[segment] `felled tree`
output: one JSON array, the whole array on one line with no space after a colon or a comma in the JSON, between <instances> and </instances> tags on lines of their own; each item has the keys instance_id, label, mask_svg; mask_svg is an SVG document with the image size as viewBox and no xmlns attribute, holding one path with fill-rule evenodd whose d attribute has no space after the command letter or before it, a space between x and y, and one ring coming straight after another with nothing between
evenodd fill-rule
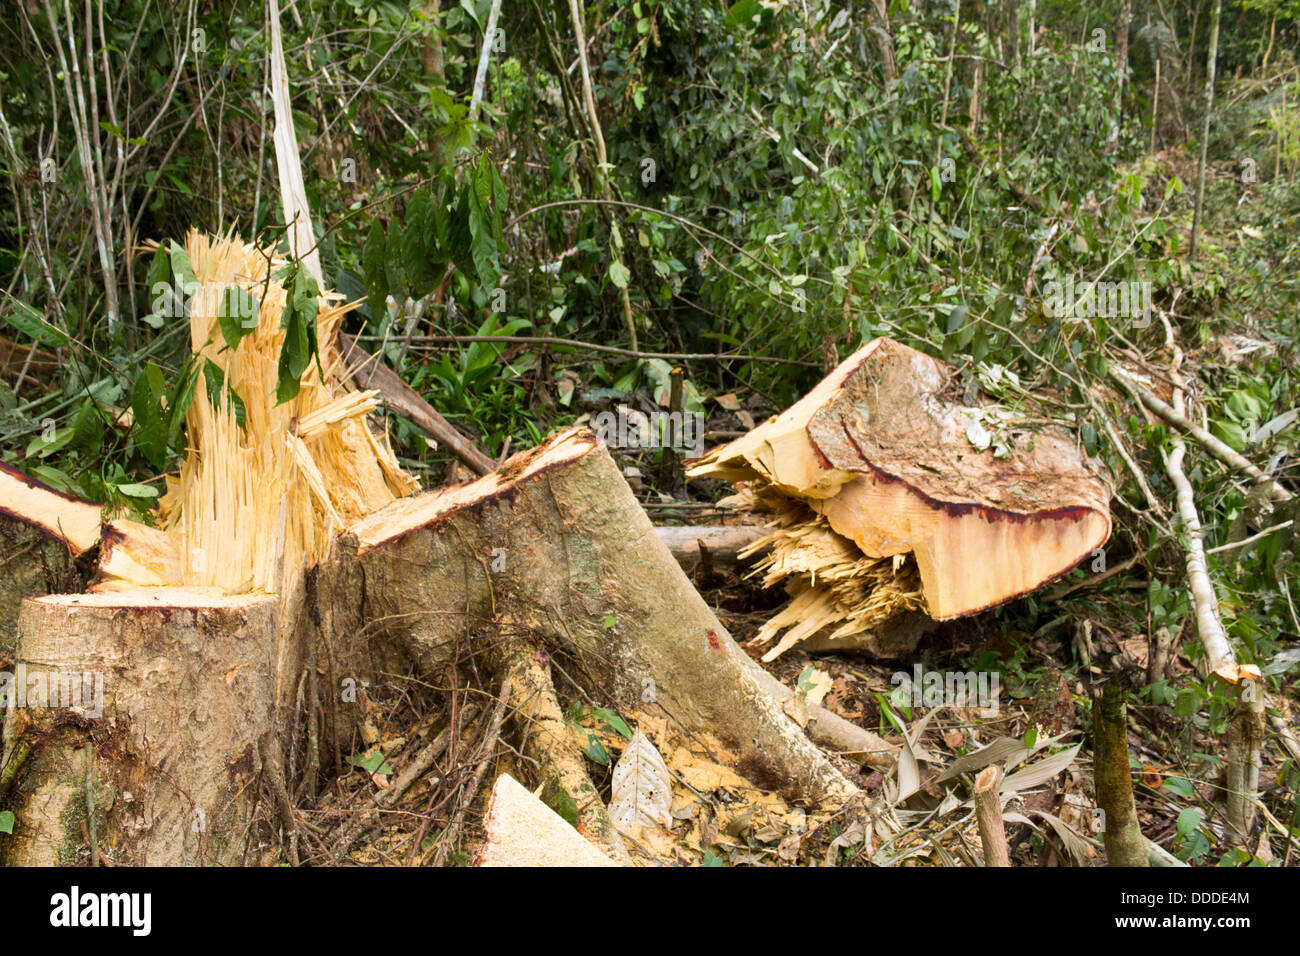
<instances>
[{"instance_id":1,"label":"felled tree","mask_svg":"<svg viewBox=\"0 0 1300 956\"><path fill-rule=\"evenodd\" d=\"M1111 528L1106 487L1062 427L1008 428L1001 448L993 445L982 422L987 405L968 405L951 367L923 353L883 337L861 347L792 408L699 460L687 474L724 478L741 486L741 502L772 517L772 533L752 550L771 549L762 564L768 585L785 582L794 600L761 631L760 642L784 635L765 660L815 636L818 647L860 647L886 657L908 652L920 635L914 622L919 610L937 621L984 611L1029 592L1063 574L1107 540Z\"/></svg>"}]
</instances>

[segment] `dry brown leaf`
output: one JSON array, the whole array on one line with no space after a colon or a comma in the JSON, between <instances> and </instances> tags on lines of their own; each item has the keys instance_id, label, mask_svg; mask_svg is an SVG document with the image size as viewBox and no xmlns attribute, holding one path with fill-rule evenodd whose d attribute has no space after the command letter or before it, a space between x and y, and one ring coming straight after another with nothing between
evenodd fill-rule
<instances>
[{"instance_id":1,"label":"dry brown leaf","mask_svg":"<svg viewBox=\"0 0 1300 956\"><path fill-rule=\"evenodd\" d=\"M614 824L625 830L637 825L670 827L672 823L671 803L671 781L665 761L646 735L638 730L613 769L609 815Z\"/></svg>"}]
</instances>

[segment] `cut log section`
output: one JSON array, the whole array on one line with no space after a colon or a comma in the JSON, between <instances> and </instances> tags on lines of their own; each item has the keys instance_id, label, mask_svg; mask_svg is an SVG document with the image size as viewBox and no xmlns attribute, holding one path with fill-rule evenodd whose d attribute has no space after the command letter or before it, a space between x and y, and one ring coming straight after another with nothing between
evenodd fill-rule
<instances>
[{"instance_id":1,"label":"cut log section","mask_svg":"<svg viewBox=\"0 0 1300 956\"><path fill-rule=\"evenodd\" d=\"M771 535L760 546L772 549L763 566L769 584L785 581L796 602L759 636L765 641L787 632L768 658L815 634L889 656L898 652L876 633L885 622L921 608L936 621L980 612L1026 594L1069 570L1107 540L1111 529L1107 487L1064 429L1053 425L1030 430L1009 419L994 449L982 423L1001 419L992 405L965 406L951 367L927 355L888 339L875 339L847 359L796 405L740 438L702 457L687 473L692 477L714 476L739 484L743 503L774 516Z\"/></svg>"},{"instance_id":2,"label":"cut log section","mask_svg":"<svg viewBox=\"0 0 1300 956\"><path fill-rule=\"evenodd\" d=\"M610 867L616 865L580 835L563 819L509 775L503 773L493 788L485 823L486 840L475 861L477 867Z\"/></svg>"}]
</instances>

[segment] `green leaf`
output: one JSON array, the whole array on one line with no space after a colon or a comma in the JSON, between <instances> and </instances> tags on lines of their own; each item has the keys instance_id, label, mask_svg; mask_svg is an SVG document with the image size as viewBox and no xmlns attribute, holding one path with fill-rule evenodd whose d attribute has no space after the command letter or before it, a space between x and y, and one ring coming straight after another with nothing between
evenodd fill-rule
<instances>
[{"instance_id":1,"label":"green leaf","mask_svg":"<svg viewBox=\"0 0 1300 956\"><path fill-rule=\"evenodd\" d=\"M472 175L474 191L481 209L488 207L491 201L492 193L492 173L490 163L485 159L475 167Z\"/></svg>"},{"instance_id":2,"label":"green leaf","mask_svg":"<svg viewBox=\"0 0 1300 956\"><path fill-rule=\"evenodd\" d=\"M1247 442L1247 433L1242 426L1234 422L1223 420L1216 420L1211 422L1211 431L1234 450L1239 452L1245 449Z\"/></svg>"},{"instance_id":3,"label":"green leaf","mask_svg":"<svg viewBox=\"0 0 1300 956\"><path fill-rule=\"evenodd\" d=\"M410 284L412 296L417 298L427 293L441 277L443 265L438 247L437 227L434 218L435 201L427 187L416 191L407 209L401 245L403 270Z\"/></svg>"},{"instance_id":4,"label":"green leaf","mask_svg":"<svg viewBox=\"0 0 1300 956\"><path fill-rule=\"evenodd\" d=\"M621 735L630 740L633 734L624 720L614 711L608 708L599 708L593 711L594 716L601 720Z\"/></svg>"},{"instance_id":5,"label":"green leaf","mask_svg":"<svg viewBox=\"0 0 1300 956\"><path fill-rule=\"evenodd\" d=\"M996 301L993 308L993 321L1000 326L1006 325L1014 310L1014 304L1010 297L1006 295L1000 295Z\"/></svg>"},{"instance_id":6,"label":"green leaf","mask_svg":"<svg viewBox=\"0 0 1300 956\"><path fill-rule=\"evenodd\" d=\"M391 775L393 771L384 754L376 747L359 756L351 755L347 758L349 763L370 773L377 774Z\"/></svg>"},{"instance_id":7,"label":"green leaf","mask_svg":"<svg viewBox=\"0 0 1300 956\"><path fill-rule=\"evenodd\" d=\"M277 370L276 405L284 404L297 396L301 387L301 371L295 374L294 370L298 355L305 351L305 346L298 344L296 334L286 338L280 355Z\"/></svg>"},{"instance_id":8,"label":"green leaf","mask_svg":"<svg viewBox=\"0 0 1300 956\"><path fill-rule=\"evenodd\" d=\"M318 353L317 329L318 292L316 282L299 263L293 262L281 276L288 294L280 328L286 333L279 358L277 374L277 405L291 400L299 393L303 373L314 358L322 380L323 376Z\"/></svg>"},{"instance_id":9,"label":"green leaf","mask_svg":"<svg viewBox=\"0 0 1300 956\"><path fill-rule=\"evenodd\" d=\"M475 188L465 190L467 218L470 236L470 253L476 275L481 286L486 289L496 285L497 278L494 259L497 250L496 236L499 232L499 224L492 213L481 200L478 192Z\"/></svg>"},{"instance_id":10,"label":"green leaf","mask_svg":"<svg viewBox=\"0 0 1300 956\"><path fill-rule=\"evenodd\" d=\"M0 811L0 833L8 834L12 834L15 821L15 817L12 811Z\"/></svg>"},{"instance_id":11,"label":"green leaf","mask_svg":"<svg viewBox=\"0 0 1300 956\"><path fill-rule=\"evenodd\" d=\"M1186 836L1196 830L1200 825L1204 818L1204 814L1199 808L1193 807L1189 807L1180 812L1177 819L1177 827L1178 831L1181 835Z\"/></svg>"},{"instance_id":12,"label":"green leaf","mask_svg":"<svg viewBox=\"0 0 1300 956\"><path fill-rule=\"evenodd\" d=\"M172 269L170 255L166 248L160 245L156 251L148 271L146 279L146 285L151 297L159 284L170 285L172 278Z\"/></svg>"},{"instance_id":13,"label":"green leaf","mask_svg":"<svg viewBox=\"0 0 1300 956\"><path fill-rule=\"evenodd\" d=\"M157 471L162 471L165 465L170 419L162 406L165 384L162 369L150 364L138 377L132 393L133 431L136 448Z\"/></svg>"},{"instance_id":14,"label":"green leaf","mask_svg":"<svg viewBox=\"0 0 1300 956\"><path fill-rule=\"evenodd\" d=\"M221 407L220 398L221 393L226 389L225 371L218 365L210 359L205 359L203 370L205 385L205 390L213 408L219 411ZM242 399L234 389L230 387L227 391L229 405L233 411L236 422L242 428L246 427L246 407Z\"/></svg>"},{"instance_id":15,"label":"green leaf","mask_svg":"<svg viewBox=\"0 0 1300 956\"><path fill-rule=\"evenodd\" d=\"M1250 862L1254 858L1250 853L1240 848L1234 848L1224 853L1217 864L1220 867L1237 867Z\"/></svg>"},{"instance_id":16,"label":"green leaf","mask_svg":"<svg viewBox=\"0 0 1300 956\"><path fill-rule=\"evenodd\" d=\"M195 363L195 356L191 355L187 360L174 387L167 400L166 413L168 423L167 432L167 441L170 446L175 447L193 397L198 378L198 369Z\"/></svg>"},{"instance_id":17,"label":"green leaf","mask_svg":"<svg viewBox=\"0 0 1300 956\"><path fill-rule=\"evenodd\" d=\"M613 615L608 615L604 617L603 626L605 630L612 630L617 624L617 618Z\"/></svg>"},{"instance_id":18,"label":"green leaf","mask_svg":"<svg viewBox=\"0 0 1300 956\"><path fill-rule=\"evenodd\" d=\"M1163 782L1163 787L1183 799L1191 799L1194 795L1194 789L1191 783L1183 777L1168 777Z\"/></svg>"},{"instance_id":19,"label":"green leaf","mask_svg":"<svg viewBox=\"0 0 1300 956\"><path fill-rule=\"evenodd\" d=\"M610 762L609 754L601 742L594 735L588 734L583 749L584 754L592 761L602 766L608 766Z\"/></svg>"},{"instance_id":20,"label":"green leaf","mask_svg":"<svg viewBox=\"0 0 1300 956\"><path fill-rule=\"evenodd\" d=\"M57 348L67 346L68 338L62 331L49 324L39 312L29 305L15 298L9 297L13 311L6 317L6 321L15 329L45 347Z\"/></svg>"},{"instance_id":21,"label":"green leaf","mask_svg":"<svg viewBox=\"0 0 1300 956\"><path fill-rule=\"evenodd\" d=\"M53 488L57 490L69 493L73 493L77 491L75 484L69 476L61 470L53 467L44 465L34 465L27 469L31 475Z\"/></svg>"},{"instance_id":22,"label":"green leaf","mask_svg":"<svg viewBox=\"0 0 1300 956\"><path fill-rule=\"evenodd\" d=\"M137 498L156 498L160 494L159 490L149 485L140 483L118 484L115 489L125 496Z\"/></svg>"},{"instance_id":23,"label":"green leaf","mask_svg":"<svg viewBox=\"0 0 1300 956\"><path fill-rule=\"evenodd\" d=\"M255 330L257 324L254 299L250 293L236 284L232 283L224 288L219 304L217 317L220 330L226 343L232 350L237 348L243 337Z\"/></svg>"},{"instance_id":24,"label":"green leaf","mask_svg":"<svg viewBox=\"0 0 1300 956\"><path fill-rule=\"evenodd\" d=\"M187 254L183 248L172 240L169 244L169 260L173 277L180 282L182 294L188 295L197 284L197 280Z\"/></svg>"},{"instance_id":25,"label":"green leaf","mask_svg":"<svg viewBox=\"0 0 1300 956\"><path fill-rule=\"evenodd\" d=\"M48 440L40 434L27 445L26 456L30 458L36 456L44 458L69 444L76 434L76 429L70 426L54 431Z\"/></svg>"},{"instance_id":26,"label":"green leaf","mask_svg":"<svg viewBox=\"0 0 1300 956\"><path fill-rule=\"evenodd\" d=\"M394 228L395 224L391 224L387 231L384 252L384 267L388 292L400 304L406 297L407 277L402 264L402 229Z\"/></svg>"},{"instance_id":27,"label":"green leaf","mask_svg":"<svg viewBox=\"0 0 1300 956\"><path fill-rule=\"evenodd\" d=\"M610 262L608 273L608 278L618 289L627 289L630 277L630 272L619 260L615 259Z\"/></svg>"},{"instance_id":28,"label":"green leaf","mask_svg":"<svg viewBox=\"0 0 1300 956\"><path fill-rule=\"evenodd\" d=\"M948 313L946 325L946 331L950 334L961 328L968 311L967 305L961 304L956 306Z\"/></svg>"},{"instance_id":29,"label":"green leaf","mask_svg":"<svg viewBox=\"0 0 1300 956\"><path fill-rule=\"evenodd\" d=\"M1199 708L1201 700L1200 694L1195 690L1188 687L1179 692L1175 701L1174 714L1179 717L1187 717L1193 715Z\"/></svg>"},{"instance_id":30,"label":"green leaf","mask_svg":"<svg viewBox=\"0 0 1300 956\"><path fill-rule=\"evenodd\" d=\"M726 18L729 25L736 27L749 25L754 17L760 13L762 8L758 0L739 0L728 8Z\"/></svg>"},{"instance_id":31,"label":"green leaf","mask_svg":"<svg viewBox=\"0 0 1300 956\"><path fill-rule=\"evenodd\" d=\"M474 3L470 0L461 0L460 4L460 8L467 13L470 18L479 26L481 32L484 28Z\"/></svg>"}]
</instances>

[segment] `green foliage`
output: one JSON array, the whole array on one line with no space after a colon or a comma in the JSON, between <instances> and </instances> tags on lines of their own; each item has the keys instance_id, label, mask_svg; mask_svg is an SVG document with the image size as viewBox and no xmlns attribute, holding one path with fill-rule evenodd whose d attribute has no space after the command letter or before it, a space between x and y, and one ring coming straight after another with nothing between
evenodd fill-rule
<instances>
[{"instance_id":1,"label":"green foliage","mask_svg":"<svg viewBox=\"0 0 1300 956\"><path fill-rule=\"evenodd\" d=\"M386 757L380 749L373 748L360 755L350 755L346 758L348 763L372 774L390 775L394 772Z\"/></svg>"},{"instance_id":2,"label":"green foliage","mask_svg":"<svg viewBox=\"0 0 1300 956\"><path fill-rule=\"evenodd\" d=\"M276 394L278 406L296 397L300 389L302 375L314 360L322 380L324 376L320 363L317 333L318 300L319 292L316 281L298 261L292 261L278 276L286 291L286 301L279 327L286 333L279 358Z\"/></svg>"},{"instance_id":3,"label":"green foliage","mask_svg":"<svg viewBox=\"0 0 1300 956\"><path fill-rule=\"evenodd\" d=\"M825 366L876 335L890 335L952 361L955 389L997 400L971 441L996 453L1024 423L1051 418L1069 425L1114 478L1115 554L1140 557L1134 568L1057 610L1037 596L998 612L1007 632L1037 632L1063 613L1142 635L1167 627L1197 664L1180 531L1150 505L1129 458L1161 503L1173 498L1160 459L1170 437L1106 384L1113 362L1164 355L1163 315L1194 359L1193 386L1212 433L1292 484L1300 448L1300 323L1300 92L1294 79L1295 0L1243 0L1224 21L1200 260L1186 258L1207 18L1191 6L1152 11L1177 48L1130 30L1132 65L1116 117L1114 52L1111 4L1041 4L1033 52L1002 9L894 3L888 12L898 76L886 77L871 19L847 5L647 0L589 9L593 83L609 163L599 167L564 5L506 4L478 121L469 122L468 102L489 0L446 4L435 19L424 5L309 0L284 22L294 114L323 264L333 287L362 303L347 326L449 419L477 435L491 454L527 446L603 404L663 406L672 367L685 366L687 411L713 411L718 396L739 395L756 419L791 402L819 378ZM109 277L99 259L94 213L64 87L47 76L55 39L44 16L22 20L23 42L0 48L0 259L7 281L0 317L17 349L58 350L59 379L0 386L0 443L35 477L147 518L162 474L176 469L186 411L201 375L209 402L227 402L242 425L247 409L213 362L193 363L183 309L195 275L179 240L190 226L228 225L274 245L284 236L261 116L267 31L257 3L188 8L108 0L90 40L99 120L90 148L105 178ZM1269 505L1194 448L1187 463L1211 549L1292 520L1292 528L1209 557L1225 625L1244 658L1268 668L1271 689L1291 690L1285 633L1295 633L1296 509ZM1231 705L1220 688L1180 672L1142 692L1179 733L1185 766L1164 788L1189 808L1202 799L1189 786L1214 768L1191 748L1196 733L1221 730ZM315 323L322 291L295 261L281 275L287 294L276 401L291 400L313 363L322 372ZM1048 287L1149 282L1149 316L1052 314ZM467 341L491 335L628 346L621 303L626 291L643 352L715 354L711 362L601 354L537 342ZM218 346L237 350L259 303L236 280L221 295ZM392 428L405 465L437 476L449 457L400 420ZM1188 859L1220 858L1211 829L1187 816L1177 850ZM913 717L903 693L880 696L882 729L897 730ZM1038 637L1020 642L999 668L1023 673ZM425 44L442 40L444 73L425 74ZM149 236L162 243L151 257L126 254ZM110 288L120 304L112 331L106 309ZM1162 65L1160 104L1149 68Z\"/></svg>"},{"instance_id":4,"label":"green foliage","mask_svg":"<svg viewBox=\"0 0 1300 956\"><path fill-rule=\"evenodd\" d=\"M131 404L134 424L132 434L136 449L158 473L166 470L169 459L178 453L177 440L192 398L197 378L197 369L192 361L188 361L175 381L169 385L162 369L155 365L148 365L137 380L132 393Z\"/></svg>"},{"instance_id":5,"label":"green foliage","mask_svg":"<svg viewBox=\"0 0 1300 956\"><path fill-rule=\"evenodd\" d=\"M217 316L220 330L224 340L231 350L236 349L242 338L256 328L256 311L254 299L249 293L236 284L230 284L224 289L219 303Z\"/></svg>"},{"instance_id":6,"label":"green foliage","mask_svg":"<svg viewBox=\"0 0 1300 956\"><path fill-rule=\"evenodd\" d=\"M206 394L214 409L221 411L223 401L228 403L233 412L237 423L242 429L246 424L246 407L241 397L233 388L228 388L224 370L210 359L204 359L203 374Z\"/></svg>"},{"instance_id":7,"label":"green foliage","mask_svg":"<svg viewBox=\"0 0 1300 956\"><path fill-rule=\"evenodd\" d=\"M44 317L29 305L15 298L7 297L12 311L5 317L9 325L22 335L32 340L38 345L49 348L67 347L68 341L66 334L49 324Z\"/></svg>"}]
</instances>

